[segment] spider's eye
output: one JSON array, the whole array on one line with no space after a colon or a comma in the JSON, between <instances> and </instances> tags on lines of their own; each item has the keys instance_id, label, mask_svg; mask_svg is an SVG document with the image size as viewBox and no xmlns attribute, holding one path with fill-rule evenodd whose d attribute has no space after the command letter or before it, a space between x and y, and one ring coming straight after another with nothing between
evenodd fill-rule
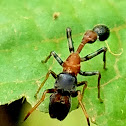
<instances>
[{"instance_id":1,"label":"spider's eye","mask_svg":"<svg viewBox=\"0 0 126 126\"><path fill-rule=\"evenodd\" d=\"M102 41L106 40L109 36L110 32L109 28L107 26L103 25L96 25L93 29L93 31L97 33L98 37L99 40Z\"/></svg>"}]
</instances>

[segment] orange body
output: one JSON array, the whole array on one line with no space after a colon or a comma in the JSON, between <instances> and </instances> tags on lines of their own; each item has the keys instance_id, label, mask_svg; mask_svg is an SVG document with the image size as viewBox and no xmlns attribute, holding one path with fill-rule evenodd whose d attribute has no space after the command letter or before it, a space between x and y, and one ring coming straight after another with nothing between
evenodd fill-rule
<instances>
[{"instance_id":1,"label":"orange body","mask_svg":"<svg viewBox=\"0 0 126 126\"><path fill-rule=\"evenodd\" d=\"M84 35L84 36L81 43L80 44L76 52L71 53L70 55L63 64L62 66L63 68L63 72L67 72L73 75L77 76L77 75L80 71L80 62L81 60L79 54L86 43L91 43L95 42L97 38L97 34L93 31L92 30L88 30Z\"/></svg>"},{"instance_id":2,"label":"orange body","mask_svg":"<svg viewBox=\"0 0 126 126\"><path fill-rule=\"evenodd\" d=\"M71 53L70 55L63 64L62 67L63 65L63 72L67 72L71 74L76 76L80 71L80 57L78 52L73 52L75 53Z\"/></svg>"}]
</instances>

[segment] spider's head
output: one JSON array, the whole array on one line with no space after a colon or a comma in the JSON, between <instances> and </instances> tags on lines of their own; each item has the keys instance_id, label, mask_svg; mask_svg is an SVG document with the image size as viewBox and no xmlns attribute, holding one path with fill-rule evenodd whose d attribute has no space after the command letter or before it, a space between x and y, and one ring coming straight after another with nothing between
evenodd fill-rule
<instances>
[{"instance_id":1,"label":"spider's head","mask_svg":"<svg viewBox=\"0 0 126 126\"><path fill-rule=\"evenodd\" d=\"M49 113L51 118L56 118L61 121L62 120L66 117L70 109L70 96L68 95L64 95L58 92L54 93L50 96Z\"/></svg>"}]
</instances>

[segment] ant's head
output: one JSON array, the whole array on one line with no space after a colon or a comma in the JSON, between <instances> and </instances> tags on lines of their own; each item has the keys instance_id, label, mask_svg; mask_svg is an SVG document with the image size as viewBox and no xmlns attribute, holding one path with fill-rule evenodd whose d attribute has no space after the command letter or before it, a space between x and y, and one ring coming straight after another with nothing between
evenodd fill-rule
<instances>
[{"instance_id":1,"label":"ant's head","mask_svg":"<svg viewBox=\"0 0 126 126\"><path fill-rule=\"evenodd\" d=\"M69 95L64 93L65 92L61 93L57 92L55 93L53 93L50 97L49 112L51 118L56 118L61 121L62 120L66 117L70 109L70 96Z\"/></svg>"}]
</instances>

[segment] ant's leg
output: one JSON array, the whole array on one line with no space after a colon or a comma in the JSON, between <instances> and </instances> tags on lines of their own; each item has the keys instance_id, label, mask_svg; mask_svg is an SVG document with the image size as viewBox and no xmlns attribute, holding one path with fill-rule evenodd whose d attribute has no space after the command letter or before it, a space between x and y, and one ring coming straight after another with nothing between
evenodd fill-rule
<instances>
[{"instance_id":1,"label":"ant's leg","mask_svg":"<svg viewBox=\"0 0 126 126\"><path fill-rule=\"evenodd\" d=\"M66 31L68 42L69 49L70 53L73 53L74 52L74 48L72 39L72 35L71 34L72 30L69 28L67 28Z\"/></svg>"},{"instance_id":2,"label":"ant's leg","mask_svg":"<svg viewBox=\"0 0 126 126\"><path fill-rule=\"evenodd\" d=\"M84 91L87 87L87 81L81 81L83 82L78 82L77 87L80 86L84 85L83 88L81 95L82 95L82 99L83 99L84 93Z\"/></svg>"},{"instance_id":3,"label":"ant's leg","mask_svg":"<svg viewBox=\"0 0 126 126\"><path fill-rule=\"evenodd\" d=\"M48 78L50 74L56 79L57 77L57 75L52 71L50 69L46 75L45 79L44 80L39 87L35 95L36 98L37 96L37 95L42 87L43 87L44 84Z\"/></svg>"},{"instance_id":4,"label":"ant's leg","mask_svg":"<svg viewBox=\"0 0 126 126\"><path fill-rule=\"evenodd\" d=\"M98 75L98 86L97 84L98 90L98 99L101 101L99 102L103 102L101 98L100 97L100 85L101 73L99 71L89 72L84 72L80 71L79 74L85 76L86 76Z\"/></svg>"},{"instance_id":5,"label":"ant's leg","mask_svg":"<svg viewBox=\"0 0 126 126\"><path fill-rule=\"evenodd\" d=\"M41 61L42 63L46 63L51 56L55 56L54 57L61 66L63 63L63 62L59 56L53 51L51 51L49 56L44 60Z\"/></svg>"},{"instance_id":6,"label":"ant's leg","mask_svg":"<svg viewBox=\"0 0 126 126\"><path fill-rule=\"evenodd\" d=\"M81 81L83 82L78 82L77 84L77 88L79 86L81 86L83 85L82 94L81 92L82 97L81 98L83 99L85 89L87 88L87 81ZM79 102L77 107L78 109L79 106Z\"/></svg>"},{"instance_id":7,"label":"ant's leg","mask_svg":"<svg viewBox=\"0 0 126 126\"><path fill-rule=\"evenodd\" d=\"M81 62L89 60L103 52L103 58L104 66L103 67L105 70L106 66L106 54L107 48L105 47L103 47L98 50L92 53L87 55L87 56L81 58Z\"/></svg>"},{"instance_id":8,"label":"ant's leg","mask_svg":"<svg viewBox=\"0 0 126 126\"><path fill-rule=\"evenodd\" d=\"M81 93L81 91L77 90L79 91L71 91L71 97L76 97L77 96L78 97L78 101L81 106L82 109L84 113L87 120L88 126L90 126L89 117L84 106L82 102L82 97L83 97ZM77 85L80 86L87 83L86 81L82 81L84 82L79 82L81 83ZM85 86L85 88L86 88L86 87Z\"/></svg>"},{"instance_id":9,"label":"ant's leg","mask_svg":"<svg viewBox=\"0 0 126 126\"><path fill-rule=\"evenodd\" d=\"M81 107L84 113L87 120L88 126L90 126L89 117L86 111L84 104L82 102L82 95L80 91L77 91L78 96L77 94L78 98L78 100Z\"/></svg>"},{"instance_id":10,"label":"ant's leg","mask_svg":"<svg viewBox=\"0 0 126 126\"><path fill-rule=\"evenodd\" d=\"M27 114L24 119L24 122L34 110L44 101L46 93L54 93L55 91L55 89L49 89L45 90L41 98L37 103Z\"/></svg>"}]
</instances>

